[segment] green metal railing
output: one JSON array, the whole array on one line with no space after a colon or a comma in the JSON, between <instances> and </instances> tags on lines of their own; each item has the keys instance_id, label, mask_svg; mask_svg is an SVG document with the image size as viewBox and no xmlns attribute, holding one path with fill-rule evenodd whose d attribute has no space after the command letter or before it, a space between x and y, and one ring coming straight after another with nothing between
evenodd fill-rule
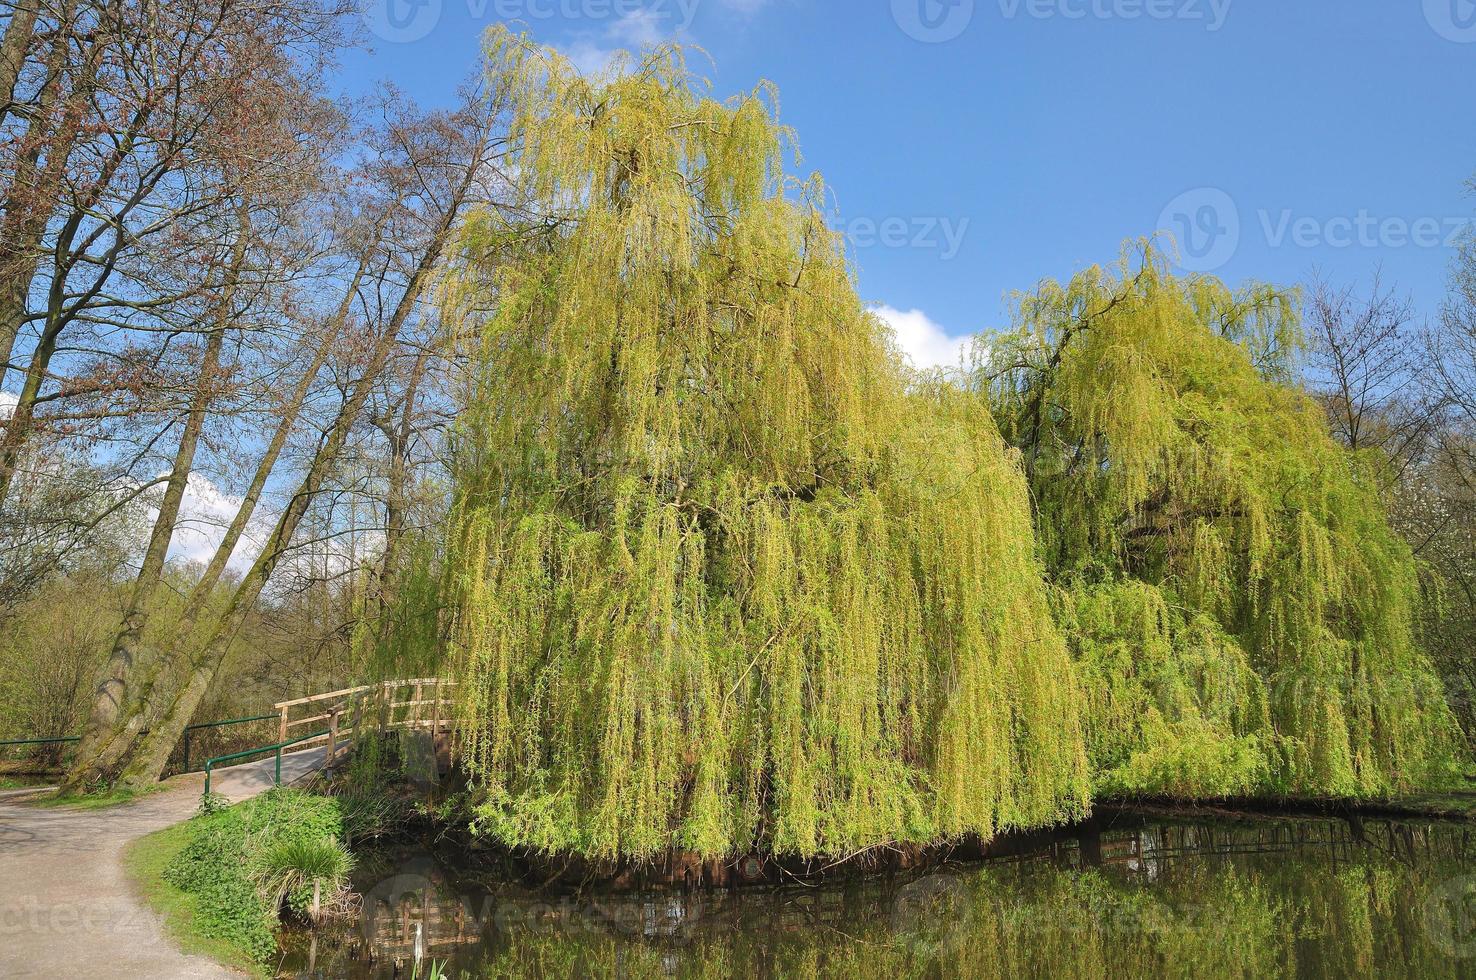
<instances>
[{"instance_id":1,"label":"green metal railing","mask_svg":"<svg viewBox=\"0 0 1476 980\"><path fill-rule=\"evenodd\" d=\"M283 750L304 742L326 737L331 733L327 729L310 735L306 735L271 745L216 757L206 761L203 768L205 779L203 794L208 797L210 793L213 767L218 763L238 760L268 752L275 752L275 766L274 785L281 786L281 769Z\"/></svg>"},{"instance_id":2,"label":"green metal railing","mask_svg":"<svg viewBox=\"0 0 1476 980\"><path fill-rule=\"evenodd\" d=\"M190 761L193 733L198 730L211 729L269 720L277 720L278 714L255 716L208 723L193 724L186 727L183 734L183 753L182 772L190 773Z\"/></svg>"},{"instance_id":3,"label":"green metal railing","mask_svg":"<svg viewBox=\"0 0 1476 980\"><path fill-rule=\"evenodd\" d=\"M194 733L198 731L278 719L278 714L245 717L205 723L198 723L187 726L183 733L183 755L182 772L191 772L190 761ZM81 736L0 740L0 749L10 747L30 745L71 744L80 742Z\"/></svg>"},{"instance_id":4,"label":"green metal railing","mask_svg":"<svg viewBox=\"0 0 1476 980\"><path fill-rule=\"evenodd\" d=\"M78 736L54 737L0 740L0 757L17 766L21 772L48 773L65 766L67 755L80 740ZM11 748L19 748L23 751L13 753L7 752ZM24 751L28 746L31 751Z\"/></svg>"}]
</instances>

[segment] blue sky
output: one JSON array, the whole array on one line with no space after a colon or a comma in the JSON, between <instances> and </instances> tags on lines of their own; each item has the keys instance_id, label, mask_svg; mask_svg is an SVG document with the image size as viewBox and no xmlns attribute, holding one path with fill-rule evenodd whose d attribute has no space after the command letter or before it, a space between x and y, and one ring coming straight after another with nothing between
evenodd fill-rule
<instances>
[{"instance_id":1,"label":"blue sky","mask_svg":"<svg viewBox=\"0 0 1476 980\"><path fill-rule=\"evenodd\" d=\"M1186 267L1240 281L1303 282L1317 270L1334 283L1366 283L1375 270L1413 296L1421 315L1434 315L1443 295L1453 236L1476 212L1465 185L1476 169L1476 0L615 0L363 0L373 50L351 53L343 76L350 92L387 79L426 105L443 103L477 64L479 32L500 19L521 21L534 37L594 66L612 49L673 37L701 46L711 54L716 91L728 95L767 78L780 86L783 120L798 130L803 170L824 173L855 246L861 293L888 315L919 362L951 357L950 339L1005 323L1009 293L1117 256L1123 240L1170 227L1180 235Z\"/></svg>"}]
</instances>

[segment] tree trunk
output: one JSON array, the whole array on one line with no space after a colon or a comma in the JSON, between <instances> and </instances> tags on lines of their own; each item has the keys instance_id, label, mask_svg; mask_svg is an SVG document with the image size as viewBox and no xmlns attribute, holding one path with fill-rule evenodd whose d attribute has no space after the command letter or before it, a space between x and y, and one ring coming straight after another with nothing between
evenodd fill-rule
<instances>
[{"instance_id":1,"label":"tree trunk","mask_svg":"<svg viewBox=\"0 0 1476 980\"><path fill-rule=\"evenodd\" d=\"M0 440L0 509L6 502L21 463L22 455L33 429L35 406L40 390L48 375L51 360L55 352L61 332L61 320L50 318L33 352L17 401L5 423L4 433Z\"/></svg>"},{"instance_id":2,"label":"tree trunk","mask_svg":"<svg viewBox=\"0 0 1476 980\"><path fill-rule=\"evenodd\" d=\"M77 255L73 250L80 227L94 212L114 178L130 159L155 110L150 100L138 106L85 191L71 199L53 247L42 249L47 227L59 214L68 158L79 135L76 107L94 97L99 60L107 53L102 41L89 48L78 78L57 115L67 128L39 134L4 201L5 220L0 230L0 354L8 365L19 331L27 317L27 299L44 253L52 258L47 310L41 336L32 354L26 385L36 382L28 398L25 387L0 440L0 508L5 503L15 475L15 466L31 434L35 398L49 371L60 334L106 284L128 239L122 232L129 211L162 181L169 168L155 165L144 184L132 192L132 202L122 212L109 216L118 230L113 244L102 257ZM83 258L98 265L95 281L75 299L68 298L68 278ZM52 60L54 88L65 63L67 34L58 30L59 55ZM41 111L56 99L54 92L42 99L31 127L46 124ZM45 165L34 169L44 144ZM68 4L63 20L70 22L72 4ZM80 252L91 252L91 242L84 241Z\"/></svg>"},{"instance_id":3,"label":"tree trunk","mask_svg":"<svg viewBox=\"0 0 1476 980\"><path fill-rule=\"evenodd\" d=\"M390 448L390 465L385 502L385 538L377 585L372 598L372 606L367 612L371 619L382 614L393 603L399 575L399 552L406 530L406 515L408 504L410 461L409 454L414 432L418 393L434 347L428 344L418 355L407 381L398 426L386 421L383 430ZM375 632L383 637L382 628Z\"/></svg>"},{"instance_id":4,"label":"tree trunk","mask_svg":"<svg viewBox=\"0 0 1476 980\"><path fill-rule=\"evenodd\" d=\"M39 0L18 0L12 10L11 19L7 24L3 39L0 43L0 125L3 125L15 106L14 95L17 83L33 38L39 9Z\"/></svg>"},{"instance_id":5,"label":"tree trunk","mask_svg":"<svg viewBox=\"0 0 1476 980\"><path fill-rule=\"evenodd\" d=\"M139 739L125 765L122 786L144 786L157 782L169 757L222 666L232 640L272 576L309 507L338 458L377 375L393 347L398 331L385 331L372 362L341 409L326 439L321 442L303 482L278 520L264 550L243 579L193 661L189 676L178 690L156 724Z\"/></svg>"},{"instance_id":6,"label":"tree trunk","mask_svg":"<svg viewBox=\"0 0 1476 980\"><path fill-rule=\"evenodd\" d=\"M157 781L171 752L223 664L232 641L291 544L301 522L337 462L368 399L398 343L399 336L416 305L434 266L439 263L462 205L476 177L476 166L469 165L465 176L419 260L392 315L378 339L370 359L314 455L304 479L279 518L260 556L233 593L226 607L199 648L190 675L159 722L137 743L124 766L124 786L148 785Z\"/></svg>"},{"instance_id":7,"label":"tree trunk","mask_svg":"<svg viewBox=\"0 0 1476 980\"><path fill-rule=\"evenodd\" d=\"M184 681L170 696L151 698L147 730L122 776L123 785L146 785L156 780L168 762L178 738L168 733L178 731L181 735L213 683L221 664L206 662L203 649L196 649L194 634L203 613L235 549L255 513L266 484L291 433L315 379L325 365L348 318L357 289L368 267L367 254L345 293L345 299L325 329L312 362L303 372L282 414L240 506L200 580L194 586L173 632L173 639L166 656L157 659L144 683L151 691L160 676L182 651L194 649Z\"/></svg>"},{"instance_id":8,"label":"tree trunk","mask_svg":"<svg viewBox=\"0 0 1476 980\"><path fill-rule=\"evenodd\" d=\"M66 156L65 148L57 147L57 135L49 130L68 54L66 32L59 27L47 61L48 80L38 91L4 203L0 229L0 388L4 382L14 350L15 341L27 315L27 297L39 264L40 247L48 221L58 206L50 192ZM0 124L13 107L14 85L34 29L35 7L25 11L17 9L6 32L0 63L0 94L4 107L0 112ZM51 143L44 172L40 164L42 151ZM22 14L30 16L30 24L19 23ZM14 44L14 72L10 64Z\"/></svg>"},{"instance_id":9,"label":"tree trunk","mask_svg":"<svg viewBox=\"0 0 1476 980\"><path fill-rule=\"evenodd\" d=\"M62 786L65 794L112 781L116 762L126 754L133 736L145 723L148 714L130 687L130 677L142 653L145 631L150 621L199 442L215 391L225 335L232 315L236 284L245 262L250 237L247 220L243 215L239 237L206 340L199 376L140 571L136 579L122 623L92 701L89 721L78 749L77 760Z\"/></svg>"}]
</instances>

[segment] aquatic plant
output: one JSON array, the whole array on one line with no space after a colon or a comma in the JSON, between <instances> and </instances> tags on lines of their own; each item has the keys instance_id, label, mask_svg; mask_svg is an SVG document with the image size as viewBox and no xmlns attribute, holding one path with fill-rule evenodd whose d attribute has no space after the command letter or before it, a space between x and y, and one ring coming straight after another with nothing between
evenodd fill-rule
<instances>
[{"instance_id":1,"label":"aquatic plant","mask_svg":"<svg viewBox=\"0 0 1476 980\"><path fill-rule=\"evenodd\" d=\"M895 841L934 841L1062 821L1085 811L1087 785L1075 670L1052 620L1037 561L1019 458L1005 448L984 405L963 391L907 375L884 327L858 300L839 234L826 227L823 184L785 175L787 131L778 124L772 87L717 102L687 69L680 48L666 46L590 81L559 56L497 30L489 36L493 83L516 90L514 181L542 222L513 228L490 212L471 219L445 291L445 318L460 322L489 308L460 418L448 567L452 668L460 681L462 754L483 795L477 829L510 845L615 859L681 849L718 857L757 848L797 855L840 855Z\"/></svg>"},{"instance_id":2,"label":"aquatic plant","mask_svg":"<svg viewBox=\"0 0 1476 980\"><path fill-rule=\"evenodd\" d=\"M1014 331L984 340L978 373L1002 431L1027 460L1042 554L1058 589L1057 608L1088 690L1088 737L1097 784L1102 790L1197 796L1270 792L1369 797L1441 782L1455 763L1454 727L1439 680L1414 641L1414 622L1420 592L1411 549L1390 529L1368 457L1349 453L1332 439L1320 408L1288 381L1300 334L1294 298L1263 285L1233 292L1211 276L1174 277L1163 255L1148 243L1130 249L1116 269L1086 269L1064 285L1049 280L1019 301Z\"/></svg>"}]
</instances>

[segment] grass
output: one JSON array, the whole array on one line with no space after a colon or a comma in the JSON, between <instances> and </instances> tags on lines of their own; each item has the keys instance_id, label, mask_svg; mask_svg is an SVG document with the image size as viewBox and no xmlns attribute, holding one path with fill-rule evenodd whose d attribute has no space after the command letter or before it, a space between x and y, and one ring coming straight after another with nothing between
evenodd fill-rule
<instances>
[{"instance_id":1,"label":"grass","mask_svg":"<svg viewBox=\"0 0 1476 980\"><path fill-rule=\"evenodd\" d=\"M116 789L101 793L66 796L60 795L54 792L36 801L35 805L45 807L54 807L85 811L100 810L131 803L164 789L162 783L145 789Z\"/></svg>"},{"instance_id":2,"label":"grass","mask_svg":"<svg viewBox=\"0 0 1476 980\"><path fill-rule=\"evenodd\" d=\"M336 800L298 791L277 789L237 805L223 806L217 801L206 801L197 817L143 839L129 851L128 866L152 906L167 920L170 931L184 948L261 976L278 953L277 936L284 907L299 916L342 908L343 886L354 861L343 845L342 817Z\"/></svg>"},{"instance_id":3,"label":"grass","mask_svg":"<svg viewBox=\"0 0 1476 980\"><path fill-rule=\"evenodd\" d=\"M319 899L338 895L344 888L354 864L353 856L334 838L321 837L310 839L289 839L270 845L260 856L260 866L255 878L269 896L271 905L280 908L285 901L294 912L317 917Z\"/></svg>"},{"instance_id":4,"label":"grass","mask_svg":"<svg viewBox=\"0 0 1476 980\"><path fill-rule=\"evenodd\" d=\"M249 950L231 943L228 939L205 935L200 926L200 898L175 886L165 879L164 870L194 838L195 829L187 821L139 839L129 846L124 857L125 867L143 899L163 919L167 933L184 952L203 956L253 976L266 977L271 975L252 955Z\"/></svg>"}]
</instances>

